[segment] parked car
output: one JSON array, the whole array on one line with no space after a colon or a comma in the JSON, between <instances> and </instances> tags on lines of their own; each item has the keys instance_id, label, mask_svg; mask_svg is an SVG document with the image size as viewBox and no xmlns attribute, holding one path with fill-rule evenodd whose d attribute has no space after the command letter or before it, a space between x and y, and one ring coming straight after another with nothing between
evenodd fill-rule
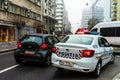
<instances>
[{"instance_id":1,"label":"parked car","mask_svg":"<svg viewBox=\"0 0 120 80\"><path fill-rule=\"evenodd\" d=\"M115 57L115 55L113 53L113 47L111 47L107 41L103 36L97 35L84 34L80 35L76 34L78 35L71 35L65 36L67 37L60 42L56 44L55 43L54 49L51 50L53 50L52 57L51 61L53 66L54 66L58 69L63 71L66 70L71 70L78 71L86 73L93 73L94 75L94 77L99 77L101 72L101 68L108 63L114 63Z\"/></svg>"},{"instance_id":2,"label":"parked car","mask_svg":"<svg viewBox=\"0 0 120 80\"><path fill-rule=\"evenodd\" d=\"M59 42L59 40L55 37L49 34L33 34L29 35L26 35L21 38L18 42L17 45L18 49L15 51L14 56L17 63L21 63L26 60L27 61L38 61L42 62L45 66L49 66L51 63L51 52L52 54L51 50L54 45L55 44Z\"/></svg>"}]
</instances>

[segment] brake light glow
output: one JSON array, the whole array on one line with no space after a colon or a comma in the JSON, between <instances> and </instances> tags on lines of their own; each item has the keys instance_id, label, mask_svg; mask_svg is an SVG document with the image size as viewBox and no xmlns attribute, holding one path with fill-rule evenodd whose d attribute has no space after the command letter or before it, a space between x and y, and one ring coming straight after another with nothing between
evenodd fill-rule
<instances>
[{"instance_id":1,"label":"brake light glow","mask_svg":"<svg viewBox=\"0 0 120 80\"><path fill-rule=\"evenodd\" d=\"M76 34L85 34L90 31L88 30L90 29L84 28L80 28L82 29L78 29L75 33Z\"/></svg>"},{"instance_id":2,"label":"brake light glow","mask_svg":"<svg viewBox=\"0 0 120 80\"><path fill-rule=\"evenodd\" d=\"M42 50L47 49L47 44L43 43L40 47L40 49L44 49Z\"/></svg>"},{"instance_id":3,"label":"brake light glow","mask_svg":"<svg viewBox=\"0 0 120 80\"><path fill-rule=\"evenodd\" d=\"M52 47L52 49L51 49L53 53L56 53L57 52L57 48L56 47Z\"/></svg>"},{"instance_id":4,"label":"brake light glow","mask_svg":"<svg viewBox=\"0 0 120 80\"><path fill-rule=\"evenodd\" d=\"M93 50L84 50L83 53L83 57L92 57L93 56L95 51Z\"/></svg>"},{"instance_id":5,"label":"brake light glow","mask_svg":"<svg viewBox=\"0 0 120 80\"><path fill-rule=\"evenodd\" d=\"M20 42L18 42L17 45L18 48L21 48L22 46Z\"/></svg>"}]
</instances>

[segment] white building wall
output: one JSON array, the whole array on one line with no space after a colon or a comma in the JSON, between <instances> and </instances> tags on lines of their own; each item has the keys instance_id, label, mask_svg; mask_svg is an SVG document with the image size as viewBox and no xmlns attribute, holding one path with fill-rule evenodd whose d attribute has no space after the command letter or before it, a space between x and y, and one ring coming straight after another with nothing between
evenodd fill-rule
<instances>
[{"instance_id":1,"label":"white building wall","mask_svg":"<svg viewBox=\"0 0 120 80\"><path fill-rule=\"evenodd\" d=\"M90 8L92 7L88 8L88 7L84 9L82 13L82 22L81 20L82 24L81 22L82 26L82 27L87 28L88 28L88 22L91 18L92 20L92 17L99 19L100 22L103 22L104 15L104 11L102 7L98 7Z\"/></svg>"},{"instance_id":2,"label":"white building wall","mask_svg":"<svg viewBox=\"0 0 120 80\"><path fill-rule=\"evenodd\" d=\"M65 9L64 0L56 0L56 19L58 22L55 27L56 27L57 32L58 31L62 31L64 22L62 21L64 21L64 17Z\"/></svg>"},{"instance_id":3,"label":"white building wall","mask_svg":"<svg viewBox=\"0 0 120 80\"><path fill-rule=\"evenodd\" d=\"M111 7L112 1L113 0L98 0L97 4L96 5L96 6L101 7L103 7L104 11L104 22L112 21L111 20L111 9L112 5Z\"/></svg>"}]
</instances>

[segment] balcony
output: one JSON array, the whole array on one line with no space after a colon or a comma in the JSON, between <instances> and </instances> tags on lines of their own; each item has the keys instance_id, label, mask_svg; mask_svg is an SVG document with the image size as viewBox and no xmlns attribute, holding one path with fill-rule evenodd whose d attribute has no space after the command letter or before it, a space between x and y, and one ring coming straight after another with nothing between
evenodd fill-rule
<instances>
[{"instance_id":1,"label":"balcony","mask_svg":"<svg viewBox=\"0 0 120 80\"><path fill-rule=\"evenodd\" d=\"M113 5L117 5L117 0L113 0L112 4L113 2Z\"/></svg>"},{"instance_id":2,"label":"balcony","mask_svg":"<svg viewBox=\"0 0 120 80\"><path fill-rule=\"evenodd\" d=\"M115 7L111 10L114 12L117 12L117 7Z\"/></svg>"},{"instance_id":3,"label":"balcony","mask_svg":"<svg viewBox=\"0 0 120 80\"><path fill-rule=\"evenodd\" d=\"M116 20L117 19L117 15L116 14L112 16L112 20Z\"/></svg>"}]
</instances>

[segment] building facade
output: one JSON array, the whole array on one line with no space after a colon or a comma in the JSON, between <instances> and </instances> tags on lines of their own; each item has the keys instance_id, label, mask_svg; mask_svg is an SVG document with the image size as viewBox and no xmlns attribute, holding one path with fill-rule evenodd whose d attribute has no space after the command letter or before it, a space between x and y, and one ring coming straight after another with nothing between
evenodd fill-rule
<instances>
[{"instance_id":1,"label":"building facade","mask_svg":"<svg viewBox=\"0 0 120 80\"><path fill-rule=\"evenodd\" d=\"M111 12L112 4L112 0L98 0L98 1L95 6L102 7L104 10L104 22L108 22L111 21L111 14L112 10ZM107 4L107 5L106 6L106 4Z\"/></svg>"},{"instance_id":2,"label":"building facade","mask_svg":"<svg viewBox=\"0 0 120 80\"><path fill-rule=\"evenodd\" d=\"M65 5L63 0L56 0L56 20L58 21L56 25L55 26L55 30L58 32L64 33L65 25L65 16L66 18L65 13Z\"/></svg>"},{"instance_id":3,"label":"building facade","mask_svg":"<svg viewBox=\"0 0 120 80\"><path fill-rule=\"evenodd\" d=\"M45 25L45 30L43 30L47 33L51 33L51 35L53 31L54 33L55 29L55 25L57 22L57 20L55 18L55 14L56 4L56 0L41 0L43 4L43 9L42 7L43 11L43 22Z\"/></svg>"},{"instance_id":4,"label":"building facade","mask_svg":"<svg viewBox=\"0 0 120 80\"><path fill-rule=\"evenodd\" d=\"M43 33L38 31L45 26L42 23L42 11L41 0L19 0L21 1L15 0L0 0L0 16L3 16L1 17L0 18L0 42L4 42L15 41L22 37L23 35L28 34L34 33L38 32L39 33Z\"/></svg>"},{"instance_id":5,"label":"building facade","mask_svg":"<svg viewBox=\"0 0 120 80\"><path fill-rule=\"evenodd\" d=\"M119 21L120 19L120 0L112 0L112 21Z\"/></svg>"},{"instance_id":6,"label":"building facade","mask_svg":"<svg viewBox=\"0 0 120 80\"><path fill-rule=\"evenodd\" d=\"M101 7L97 7L91 8L93 7L88 7L84 9L82 13L82 18L81 23L83 28L88 28L88 21L93 18L97 19L98 20L100 21L98 22L103 22L104 18L104 9Z\"/></svg>"},{"instance_id":7,"label":"building facade","mask_svg":"<svg viewBox=\"0 0 120 80\"><path fill-rule=\"evenodd\" d=\"M0 33L0 42L5 42L16 41L24 35L26 34L39 33L48 33L53 34L51 33L61 30L59 31L63 31L64 29L64 33L68 28L68 17L67 13L65 16L65 6L63 0L60 3L60 4L56 2L58 0L19 0L21 1L15 0L0 0ZM57 15L58 17L59 13L60 15L62 19L58 19ZM58 8L62 10L59 12ZM58 24L56 27L55 24ZM66 28L64 27L67 26Z\"/></svg>"}]
</instances>

